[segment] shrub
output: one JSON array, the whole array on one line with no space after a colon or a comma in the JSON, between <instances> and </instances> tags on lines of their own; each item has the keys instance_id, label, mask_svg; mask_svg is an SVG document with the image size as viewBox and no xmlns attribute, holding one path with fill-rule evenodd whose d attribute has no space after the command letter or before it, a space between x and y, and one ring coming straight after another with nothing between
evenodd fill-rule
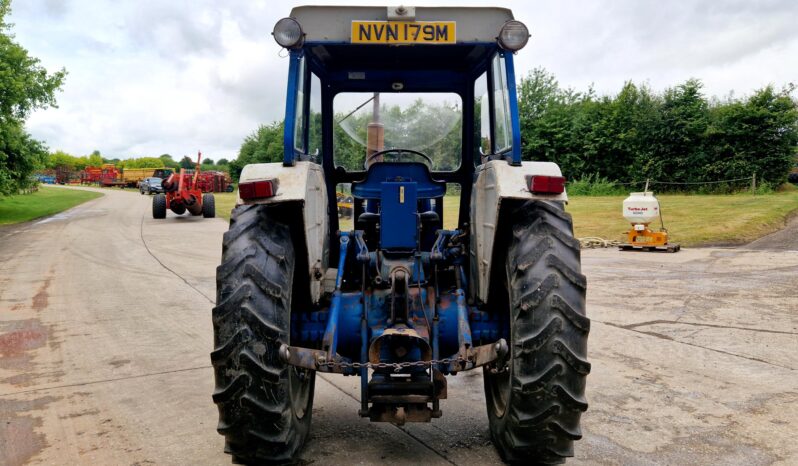
<instances>
[{"instance_id":1,"label":"shrub","mask_svg":"<svg viewBox=\"0 0 798 466\"><path fill-rule=\"evenodd\" d=\"M626 194L630 191L631 187L622 186L603 177L596 175L588 175L587 177L567 182L567 192L569 195L582 196L613 196Z\"/></svg>"}]
</instances>

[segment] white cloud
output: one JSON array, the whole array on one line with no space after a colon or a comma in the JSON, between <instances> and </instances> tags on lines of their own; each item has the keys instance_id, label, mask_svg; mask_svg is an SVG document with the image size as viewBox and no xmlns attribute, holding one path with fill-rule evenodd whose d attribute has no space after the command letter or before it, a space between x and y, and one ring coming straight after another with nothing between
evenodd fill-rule
<instances>
[{"instance_id":1,"label":"white cloud","mask_svg":"<svg viewBox=\"0 0 798 466\"><path fill-rule=\"evenodd\" d=\"M69 72L63 92L58 97L60 108L36 112L28 122L29 131L52 147L83 155L96 148L108 156L125 157L169 153L177 157L200 150L213 158L234 158L242 139L259 125L283 118L287 62L269 35L274 23L299 2L186 0L174 1L101 2L94 0L15 0L11 20L18 41L52 71L65 66ZM540 65L555 74L563 85L583 90L592 83L599 93L617 93L624 81L646 82L658 90L694 77L702 80L709 95L743 95L770 83L781 85L798 79L798 28L794 27L798 6L794 0L757 1L677 2L629 0L592 2L566 2L549 0L506 2L518 18L529 25L533 36L529 46L516 56L519 76ZM443 0L416 4L469 5L485 2ZM316 2L336 5L340 0Z\"/></svg>"}]
</instances>

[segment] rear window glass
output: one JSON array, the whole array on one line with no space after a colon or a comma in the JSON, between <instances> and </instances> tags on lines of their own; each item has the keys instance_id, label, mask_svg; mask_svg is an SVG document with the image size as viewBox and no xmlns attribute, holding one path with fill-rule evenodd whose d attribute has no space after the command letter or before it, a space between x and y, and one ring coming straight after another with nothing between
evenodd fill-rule
<instances>
[{"instance_id":1,"label":"rear window glass","mask_svg":"<svg viewBox=\"0 0 798 466\"><path fill-rule=\"evenodd\" d=\"M367 154L386 149L407 149L421 152L432 159L432 169L438 171L449 171L459 168L462 156L462 100L458 94L449 93L341 93L334 98L334 163L351 171L363 170ZM405 154L400 161L425 161L422 157ZM384 161L396 161L396 157L389 157Z\"/></svg>"}]
</instances>

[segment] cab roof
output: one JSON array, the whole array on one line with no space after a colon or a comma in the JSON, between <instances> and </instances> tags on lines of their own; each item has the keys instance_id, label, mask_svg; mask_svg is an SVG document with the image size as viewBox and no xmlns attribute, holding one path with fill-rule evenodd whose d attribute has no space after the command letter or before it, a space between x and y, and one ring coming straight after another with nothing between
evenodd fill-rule
<instances>
[{"instance_id":1,"label":"cab roof","mask_svg":"<svg viewBox=\"0 0 798 466\"><path fill-rule=\"evenodd\" d=\"M514 19L510 9L494 7L406 7L403 16L397 13L397 7L377 6L302 6L292 9L290 16L299 22L305 35L305 43L324 42L351 43L351 21L455 21L457 29L456 40L458 44L469 43L495 43L497 35L505 22Z\"/></svg>"}]
</instances>

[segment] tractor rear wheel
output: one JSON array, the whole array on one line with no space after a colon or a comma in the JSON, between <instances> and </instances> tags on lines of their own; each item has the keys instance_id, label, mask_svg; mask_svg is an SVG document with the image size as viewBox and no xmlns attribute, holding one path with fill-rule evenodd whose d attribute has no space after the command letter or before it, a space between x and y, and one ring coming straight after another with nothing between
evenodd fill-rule
<instances>
[{"instance_id":1,"label":"tractor rear wheel","mask_svg":"<svg viewBox=\"0 0 798 466\"><path fill-rule=\"evenodd\" d=\"M204 218L215 218L215 199L213 194L207 193L202 195L202 212Z\"/></svg>"},{"instance_id":2,"label":"tractor rear wheel","mask_svg":"<svg viewBox=\"0 0 798 466\"><path fill-rule=\"evenodd\" d=\"M153 199L152 207L153 219L164 219L166 216L166 197L162 194L157 194Z\"/></svg>"},{"instance_id":3,"label":"tractor rear wheel","mask_svg":"<svg viewBox=\"0 0 798 466\"><path fill-rule=\"evenodd\" d=\"M226 438L225 451L233 456L233 461L241 464L284 463L294 461L305 442L310 428L315 377L315 371L300 370L281 361L277 353L281 345L290 343L291 305L302 306L306 300L299 291L303 275L299 269L290 227L272 206L237 206L232 213L229 231L224 235L221 265L217 269L217 304L212 313L215 349L211 354L216 384L213 399L219 411L218 432Z\"/></svg>"},{"instance_id":4,"label":"tractor rear wheel","mask_svg":"<svg viewBox=\"0 0 798 466\"><path fill-rule=\"evenodd\" d=\"M504 229L506 244L509 244L503 272L494 276L504 275L506 292L495 293L494 304L501 306L508 311L511 350L508 364L503 368L485 369L485 391L492 439L502 458L509 463L538 464L560 464L573 454L573 441L581 438L580 416L588 407L585 397L585 381L591 365L586 359L588 334L590 321L585 315L586 279L581 273L580 247L572 232L572 221L559 202L525 201L506 218L510 224Z\"/></svg>"}]
</instances>

